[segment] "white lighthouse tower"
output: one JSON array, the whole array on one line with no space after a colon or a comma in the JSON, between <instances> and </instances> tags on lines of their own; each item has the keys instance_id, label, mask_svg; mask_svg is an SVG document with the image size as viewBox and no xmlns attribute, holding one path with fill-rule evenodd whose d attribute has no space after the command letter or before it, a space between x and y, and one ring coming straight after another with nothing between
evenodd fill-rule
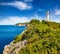
<instances>
[{"instance_id":1,"label":"white lighthouse tower","mask_svg":"<svg viewBox=\"0 0 60 54\"><path fill-rule=\"evenodd\" d=\"M49 11L47 11L46 14L46 21L49 21Z\"/></svg>"}]
</instances>

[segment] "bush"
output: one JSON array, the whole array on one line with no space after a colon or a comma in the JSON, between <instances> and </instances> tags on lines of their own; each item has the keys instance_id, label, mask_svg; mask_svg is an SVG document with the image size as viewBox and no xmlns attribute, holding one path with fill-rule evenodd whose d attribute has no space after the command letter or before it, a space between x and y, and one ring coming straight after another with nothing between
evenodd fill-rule
<instances>
[{"instance_id":1,"label":"bush","mask_svg":"<svg viewBox=\"0 0 60 54\"><path fill-rule=\"evenodd\" d=\"M35 19L36 20L32 20L31 19L30 24L27 28L23 35L21 36L23 37L19 36L16 38L15 37L16 42L21 41L19 40L26 39L27 40L27 44L25 48L21 49L19 52L19 54L60 54L60 29L59 25L60 25L59 23L51 22L47 22L43 20L41 23L40 21Z\"/></svg>"}]
</instances>

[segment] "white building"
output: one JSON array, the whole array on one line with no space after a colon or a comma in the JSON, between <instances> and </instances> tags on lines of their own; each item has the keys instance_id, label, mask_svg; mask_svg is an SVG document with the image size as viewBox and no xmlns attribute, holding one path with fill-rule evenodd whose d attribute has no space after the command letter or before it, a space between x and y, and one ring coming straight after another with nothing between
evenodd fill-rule
<instances>
[{"instance_id":1,"label":"white building","mask_svg":"<svg viewBox=\"0 0 60 54\"><path fill-rule=\"evenodd\" d=\"M49 18L49 11L47 11L46 14L46 21L50 21Z\"/></svg>"}]
</instances>

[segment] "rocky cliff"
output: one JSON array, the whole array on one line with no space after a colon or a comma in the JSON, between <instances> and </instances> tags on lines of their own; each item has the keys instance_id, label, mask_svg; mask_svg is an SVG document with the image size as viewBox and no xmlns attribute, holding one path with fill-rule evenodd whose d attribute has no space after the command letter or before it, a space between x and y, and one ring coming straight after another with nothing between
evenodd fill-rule
<instances>
[{"instance_id":1,"label":"rocky cliff","mask_svg":"<svg viewBox=\"0 0 60 54\"><path fill-rule=\"evenodd\" d=\"M19 50L24 47L25 47L25 46L27 43L27 41L25 40L18 42L15 44L14 45L13 40L8 46L7 44L4 48L3 54L18 54Z\"/></svg>"}]
</instances>

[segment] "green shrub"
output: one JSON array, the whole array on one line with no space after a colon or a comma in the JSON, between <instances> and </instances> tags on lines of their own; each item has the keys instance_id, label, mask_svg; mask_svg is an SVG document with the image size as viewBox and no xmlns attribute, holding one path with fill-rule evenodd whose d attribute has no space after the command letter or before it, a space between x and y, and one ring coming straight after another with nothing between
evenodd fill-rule
<instances>
[{"instance_id":1,"label":"green shrub","mask_svg":"<svg viewBox=\"0 0 60 54\"><path fill-rule=\"evenodd\" d=\"M51 22L47 22L43 20L41 23L39 20L33 19L35 20L31 20L29 25L24 33L23 35L22 33L22 35L15 38L15 42L21 41L22 39L26 39L27 40L27 44L25 48L22 48L19 52L19 54L60 54L60 24L59 23Z\"/></svg>"}]
</instances>

